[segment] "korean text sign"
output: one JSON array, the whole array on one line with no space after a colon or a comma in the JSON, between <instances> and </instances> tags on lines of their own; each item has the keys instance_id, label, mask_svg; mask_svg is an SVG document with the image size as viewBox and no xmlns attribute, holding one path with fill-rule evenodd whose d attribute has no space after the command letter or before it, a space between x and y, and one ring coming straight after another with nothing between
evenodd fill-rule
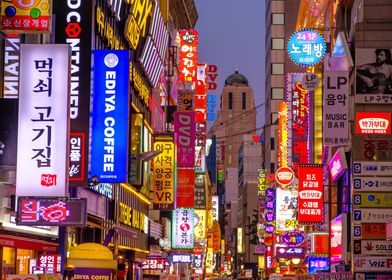
<instances>
[{"instance_id":1,"label":"korean text sign","mask_svg":"<svg viewBox=\"0 0 392 280\"><path fill-rule=\"evenodd\" d=\"M172 228L172 248L193 248L194 244L194 209L179 208L173 211Z\"/></svg>"},{"instance_id":2,"label":"korean text sign","mask_svg":"<svg viewBox=\"0 0 392 280\"><path fill-rule=\"evenodd\" d=\"M64 44L49 45L41 44L37 45L28 44L20 46L20 81L18 142L16 190L16 196L34 196L63 197L68 195L68 161L69 155L67 151L69 135L68 117L69 113L69 83L70 51L69 46Z\"/></svg>"},{"instance_id":3,"label":"korean text sign","mask_svg":"<svg viewBox=\"0 0 392 280\"><path fill-rule=\"evenodd\" d=\"M154 138L154 151L160 151L161 153L154 158L154 165L153 167L154 171L153 180L154 188L153 201L155 205L163 205L167 211L168 205L174 206L174 177L175 155L175 147L172 135L168 134L157 134Z\"/></svg>"},{"instance_id":4,"label":"korean text sign","mask_svg":"<svg viewBox=\"0 0 392 280\"><path fill-rule=\"evenodd\" d=\"M391 134L391 113L371 112L356 112L356 134Z\"/></svg>"},{"instance_id":5,"label":"korean text sign","mask_svg":"<svg viewBox=\"0 0 392 280\"><path fill-rule=\"evenodd\" d=\"M298 222L306 224L313 224L322 223L323 221L324 186L323 185L323 169L322 165L299 165L298 172L298 178L299 182L298 189Z\"/></svg>"},{"instance_id":6,"label":"korean text sign","mask_svg":"<svg viewBox=\"0 0 392 280\"><path fill-rule=\"evenodd\" d=\"M195 30L181 30L180 33L180 68L179 66L180 72L180 82L196 82L196 77L198 57L198 32Z\"/></svg>"},{"instance_id":7,"label":"korean text sign","mask_svg":"<svg viewBox=\"0 0 392 280\"><path fill-rule=\"evenodd\" d=\"M128 75L129 65L129 51L121 50L122 51L100 50L94 52L93 106L92 111L92 133L91 156L91 164L90 177L96 176L100 183L126 182L127 178L128 118L128 91L129 79Z\"/></svg>"},{"instance_id":8,"label":"korean text sign","mask_svg":"<svg viewBox=\"0 0 392 280\"><path fill-rule=\"evenodd\" d=\"M177 149L177 167L187 167L194 168L195 164L195 140L196 134L195 112L174 112L174 127L175 137Z\"/></svg>"}]
</instances>

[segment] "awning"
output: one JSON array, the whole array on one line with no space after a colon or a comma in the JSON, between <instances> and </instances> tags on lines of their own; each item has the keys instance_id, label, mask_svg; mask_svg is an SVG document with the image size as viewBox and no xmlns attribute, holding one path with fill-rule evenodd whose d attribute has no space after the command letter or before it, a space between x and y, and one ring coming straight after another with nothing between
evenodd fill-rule
<instances>
[{"instance_id":1,"label":"awning","mask_svg":"<svg viewBox=\"0 0 392 280\"><path fill-rule=\"evenodd\" d=\"M37 251L48 252L57 252L58 247L57 243L40 240L8 235L4 234L0 234L0 246L5 247L33 250Z\"/></svg>"},{"instance_id":2,"label":"awning","mask_svg":"<svg viewBox=\"0 0 392 280\"><path fill-rule=\"evenodd\" d=\"M67 267L72 268L76 267L83 268L104 268L117 269L117 262L113 259L113 255L112 251L108 248L102 245L95 243L83 243L71 249L67 263Z\"/></svg>"}]
</instances>

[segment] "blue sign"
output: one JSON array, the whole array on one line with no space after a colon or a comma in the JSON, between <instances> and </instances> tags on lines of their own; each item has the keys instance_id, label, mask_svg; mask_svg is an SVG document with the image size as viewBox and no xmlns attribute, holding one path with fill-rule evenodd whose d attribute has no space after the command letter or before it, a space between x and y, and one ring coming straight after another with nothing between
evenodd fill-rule
<instances>
[{"instance_id":1,"label":"blue sign","mask_svg":"<svg viewBox=\"0 0 392 280\"><path fill-rule=\"evenodd\" d=\"M123 50L97 50L93 52L94 56L93 89L92 125L91 162L90 177L96 180L100 183L126 182L127 178L128 131L129 105L128 91L129 83L129 51Z\"/></svg>"},{"instance_id":2,"label":"blue sign","mask_svg":"<svg viewBox=\"0 0 392 280\"><path fill-rule=\"evenodd\" d=\"M323 257L309 256L308 259L308 273L310 274L314 274L317 272L324 271L328 271L329 269L329 257Z\"/></svg>"},{"instance_id":3,"label":"blue sign","mask_svg":"<svg viewBox=\"0 0 392 280\"><path fill-rule=\"evenodd\" d=\"M319 33L314 30L307 29L305 30L300 30L294 33L291 37L288 42L288 54L293 61L295 63L301 66L306 67L312 66L318 64L323 58L325 54L326 50L326 44L324 39Z\"/></svg>"}]
</instances>

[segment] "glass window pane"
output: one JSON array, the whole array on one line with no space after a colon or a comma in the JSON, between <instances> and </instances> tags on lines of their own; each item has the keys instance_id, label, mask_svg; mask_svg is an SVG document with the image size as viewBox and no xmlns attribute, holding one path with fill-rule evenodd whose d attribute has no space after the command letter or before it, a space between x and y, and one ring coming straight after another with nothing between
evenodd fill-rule
<instances>
[{"instance_id":1,"label":"glass window pane","mask_svg":"<svg viewBox=\"0 0 392 280\"><path fill-rule=\"evenodd\" d=\"M273 38L272 41L272 49L284 49L284 39L282 38Z\"/></svg>"},{"instance_id":2,"label":"glass window pane","mask_svg":"<svg viewBox=\"0 0 392 280\"><path fill-rule=\"evenodd\" d=\"M282 63L276 63L272 64L272 74L278 75L280 74L284 74L284 64Z\"/></svg>"},{"instance_id":3,"label":"glass window pane","mask_svg":"<svg viewBox=\"0 0 392 280\"><path fill-rule=\"evenodd\" d=\"M279 13L276 13L272 14L272 24L276 25L280 24L284 24L284 14Z\"/></svg>"},{"instance_id":4,"label":"glass window pane","mask_svg":"<svg viewBox=\"0 0 392 280\"><path fill-rule=\"evenodd\" d=\"M274 100L283 100L284 98L284 88L272 88L272 94L271 98Z\"/></svg>"}]
</instances>

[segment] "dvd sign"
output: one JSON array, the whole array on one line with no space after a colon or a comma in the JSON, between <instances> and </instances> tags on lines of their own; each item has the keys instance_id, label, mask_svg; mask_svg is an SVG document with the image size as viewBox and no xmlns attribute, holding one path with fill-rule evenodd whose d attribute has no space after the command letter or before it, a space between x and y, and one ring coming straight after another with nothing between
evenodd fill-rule
<instances>
[{"instance_id":1,"label":"dvd sign","mask_svg":"<svg viewBox=\"0 0 392 280\"><path fill-rule=\"evenodd\" d=\"M391 134L391 113L368 112L357 112L356 117L356 134Z\"/></svg>"}]
</instances>

